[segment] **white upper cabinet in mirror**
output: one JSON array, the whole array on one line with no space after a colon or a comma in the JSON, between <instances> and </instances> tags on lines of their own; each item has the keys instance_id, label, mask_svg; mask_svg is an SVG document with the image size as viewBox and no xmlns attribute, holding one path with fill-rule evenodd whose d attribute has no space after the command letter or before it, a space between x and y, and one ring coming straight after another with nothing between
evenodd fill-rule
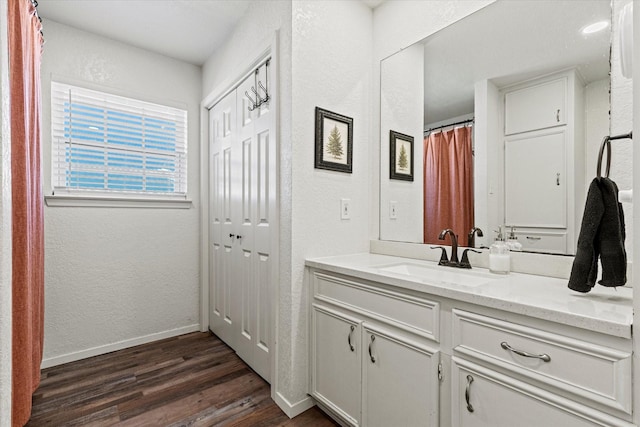
<instances>
[{"instance_id":1,"label":"white upper cabinet in mirror","mask_svg":"<svg viewBox=\"0 0 640 427\"><path fill-rule=\"evenodd\" d=\"M596 166L588 163L603 137L609 134L610 86L611 5L607 0L534 1L497 1L381 62L381 150L380 239L418 243L437 243L437 232L444 228L453 228L462 247L469 245L468 234L474 226L482 228L484 237L474 236L475 247L490 246L499 226L515 229L515 235L526 250L562 254L574 254L586 191ZM413 181L392 179L390 171L400 158L390 159L391 131L413 137ZM607 23L603 30L585 35L582 29L597 22Z\"/></svg>"}]
</instances>

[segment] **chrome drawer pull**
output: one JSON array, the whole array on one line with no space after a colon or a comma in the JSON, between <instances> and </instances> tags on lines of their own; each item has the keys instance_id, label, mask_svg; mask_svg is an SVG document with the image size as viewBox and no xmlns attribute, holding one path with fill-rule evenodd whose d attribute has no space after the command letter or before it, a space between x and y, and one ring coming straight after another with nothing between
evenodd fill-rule
<instances>
[{"instance_id":1,"label":"chrome drawer pull","mask_svg":"<svg viewBox=\"0 0 640 427\"><path fill-rule=\"evenodd\" d=\"M375 356L373 356L372 351L372 346L375 339L375 335L371 335L371 341L368 347L369 354L371 362L375 364L376 360Z\"/></svg>"},{"instance_id":2,"label":"chrome drawer pull","mask_svg":"<svg viewBox=\"0 0 640 427\"><path fill-rule=\"evenodd\" d=\"M506 342L501 342L501 344L500 344L503 349L508 350L521 356L531 358L536 358L541 360L545 362L550 362L551 360L550 356L546 354L541 354L539 355L528 353L524 351L516 349L512 347Z\"/></svg>"},{"instance_id":3,"label":"chrome drawer pull","mask_svg":"<svg viewBox=\"0 0 640 427\"><path fill-rule=\"evenodd\" d=\"M465 391L465 396L467 408L468 412L474 412L474 409L470 402L470 389L472 382L473 384L474 379L471 375L467 375L467 385Z\"/></svg>"},{"instance_id":4,"label":"chrome drawer pull","mask_svg":"<svg viewBox=\"0 0 640 427\"><path fill-rule=\"evenodd\" d=\"M351 338L352 334L355 329L355 326L353 325L350 326L350 331L348 335L348 342L350 349L352 352L355 351L355 347L353 346L351 342Z\"/></svg>"}]
</instances>

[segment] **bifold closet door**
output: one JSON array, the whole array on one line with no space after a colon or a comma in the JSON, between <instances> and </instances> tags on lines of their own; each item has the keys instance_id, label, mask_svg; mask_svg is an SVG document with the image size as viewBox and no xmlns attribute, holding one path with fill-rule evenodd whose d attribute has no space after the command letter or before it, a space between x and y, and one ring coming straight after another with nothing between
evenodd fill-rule
<instances>
[{"instance_id":1,"label":"bifold closet door","mask_svg":"<svg viewBox=\"0 0 640 427\"><path fill-rule=\"evenodd\" d=\"M275 151L272 138L273 113L269 103L264 103L253 111L249 110L250 103L244 92L252 93L252 87L257 87L256 81L264 81L267 77L264 64L256 76L250 76L238 87L236 100L238 124L238 164L236 169L240 175L234 182L238 185L237 198L239 205L237 222L238 264L239 281L236 283L241 287L240 322L240 331L237 352L254 370L269 381L271 366L269 354L272 340L271 301L271 280L273 264L272 243L272 223L275 205Z\"/></svg>"},{"instance_id":2,"label":"bifold closet door","mask_svg":"<svg viewBox=\"0 0 640 427\"><path fill-rule=\"evenodd\" d=\"M211 214L212 244L210 303L211 311L211 329L236 351L241 358L266 380L270 380L271 364L270 353L273 340L271 299L274 252L277 248L277 235L273 228L276 215L276 153L273 136L274 116L270 102L250 111L250 103L244 94L257 86L256 81L265 82L268 76L264 64L255 75L251 75L234 91L210 111L212 141L211 156L210 210ZM231 127L227 130L227 116Z\"/></svg>"},{"instance_id":3,"label":"bifold closet door","mask_svg":"<svg viewBox=\"0 0 640 427\"><path fill-rule=\"evenodd\" d=\"M237 137L236 132L236 93L232 92L214 106L209 112L210 138L210 192L209 196L210 212L210 329L225 342L233 348L237 346L237 329L238 311L236 306L239 300L238 289L235 285L236 263L235 252L239 249L235 243L235 209L232 192L234 173L233 168L237 155L234 141Z\"/></svg>"}]
</instances>

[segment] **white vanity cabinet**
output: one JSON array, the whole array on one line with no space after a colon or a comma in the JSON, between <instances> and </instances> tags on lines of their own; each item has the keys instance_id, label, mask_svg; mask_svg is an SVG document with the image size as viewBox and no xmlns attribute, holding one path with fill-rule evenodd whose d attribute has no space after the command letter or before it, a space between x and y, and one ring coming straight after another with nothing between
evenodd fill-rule
<instances>
[{"instance_id":1,"label":"white vanity cabinet","mask_svg":"<svg viewBox=\"0 0 640 427\"><path fill-rule=\"evenodd\" d=\"M566 76L545 81L536 82L508 91L505 95L505 136L523 132L563 125L567 123L568 83Z\"/></svg>"},{"instance_id":2,"label":"white vanity cabinet","mask_svg":"<svg viewBox=\"0 0 640 427\"><path fill-rule=\"evenodd\" d=\"M440 284L437 264L372 254L355 255L307 261L307 277L310 288L310 394L324 410L346 426L532 427L547 426L580 427L602 426L631 427L633 410L631 317L630 289L619 290L615 300L607 301L608 289L594 290L594 298L574 295L567 291L565 280L513 273L482 284L465 284L461 273L459 282ZM423 270L434 269L434 276L413 279L399 274L386 275L383 268L403 263L424 264ZM478 277L487 278L487 273L480 272Z\"/></svg>"},{"instance_id":3,"label":"white vanity cabinet","mask_svg":"<svg viewBox=\"0 0 640 427\"><path fill-rule=\"evenodd\" d=\"M452 418L454 427L530 427L551 426L574 427L609 426L613 424L604 424L592 421L572 412L571 408L563 408L555 403L559 398L552 395L531 387L527 384L490 370L483 369L477 365L458 363L454 360L452 376L454 384L453 390L455 391L453 403L454 412Z\"/></svg>"},{"instance_id":4,"label":"white vanity cabinet","mask_svg":"<svg viewBox=\"0 0 640 427\"><path fill-rule=\"evenodd\" d=\"M453 427L474 426L508 427L513 425L524 426L629 426L632 411L631 352L627 342L623 341L615 348L610 341L603 345L596 339L584 340L476 313L456 309L452 311L453 327L452 390Z\"/></svg>"},{"instance_id":5,"label":"white vanity cabinet","mask_svg":"<svg viewBox=\"0 0 640 427\"><path fill-rule=\"evenodd\" d=\"M370 284L312 270L311 277L313 295L311 308L310 393L322 407L346 425L359 426L439 426L439 371L440 353L434 338L438 336L439 307L437 303L421 298L375 287Z\"/></svg>"},{"instance_id":6,"label":"white vanity cabinet","mask_svg":"<svg viewBox=\"0 0 640 427\"><path fill-rule=\"evenodd\" d=\"M577 233L584 201L585 174L584 169L584 88L576 72L572 70L531 80L503 89L504 105L504 224L508 227L514 227L526 235L517 237L525 250L556 253L575 253Z\"/></svg>"}]
</instances>

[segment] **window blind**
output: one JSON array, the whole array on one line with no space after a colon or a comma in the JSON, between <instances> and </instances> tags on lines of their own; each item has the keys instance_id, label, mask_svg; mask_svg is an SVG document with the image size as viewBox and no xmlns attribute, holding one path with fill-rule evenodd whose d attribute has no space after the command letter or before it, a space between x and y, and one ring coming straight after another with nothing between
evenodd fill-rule
<instances>
[{"instance_id":1,"label":"window blind","mask_svg":"<svg viewBox=\"0 0 640 427\"><path fill-rule=\"evenodd\" d=\"M186 196L187 186L187 111L52 81L52 183L54 194L59 192L74 193L124 193Z\"/></svg>"}]
</instances>

